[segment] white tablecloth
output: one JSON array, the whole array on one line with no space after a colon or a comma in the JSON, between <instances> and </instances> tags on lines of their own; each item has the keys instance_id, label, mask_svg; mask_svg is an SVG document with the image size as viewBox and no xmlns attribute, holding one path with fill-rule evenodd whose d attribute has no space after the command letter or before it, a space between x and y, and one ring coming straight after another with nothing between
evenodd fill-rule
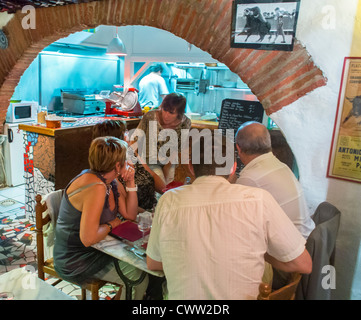
<instances>
[{"instance_id":1,"label":"white tablecloth","mask_svg":"<svg viewBox=\"0 0 361 320\"><path fill-rule=\"evenodd\" d=\"M29 267L15 269L0 276L0 292L9 292L13 294L14 300L75 300L75 298L67 295L58 289L38 278L37 273L35 272L28 271Z\"/></svg>"},{"instance_id":2,"label":"white tablecloth","mask_svg":"<svg viewBox=\"0 0 361 320\"><path fill-rule=\"evenodd\" d=\"M132 253L124 249L128 245L108 235L107 235L105 239L92 246L93 247L105 253L129 264L133 266L150 274L154 275L158 277L163 277L164 273L161 271L152 271L148 269L145 258L141 259ZM142 240L140 240L133 243L137 243Z\"/></svg>"}]
</instances>

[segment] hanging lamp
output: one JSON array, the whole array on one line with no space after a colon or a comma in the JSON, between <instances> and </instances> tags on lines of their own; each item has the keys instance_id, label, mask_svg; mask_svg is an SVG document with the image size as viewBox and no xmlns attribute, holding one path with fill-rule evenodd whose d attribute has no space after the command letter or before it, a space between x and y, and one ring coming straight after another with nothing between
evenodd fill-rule
<instances>
[{"instance_id":1,"label":"hanging lamp","mask_svg":"<svg viewBox=\"0 0 361 320\"><path fill-rule=\"evenodd\" d=\"M115 36L111 41L108 46L106 52L106 54L110 55L125 56L127 55L125 46L121 39L119 38L118 33L118 27L116 27L116 32Z\"/></svg>"}]
</instances>

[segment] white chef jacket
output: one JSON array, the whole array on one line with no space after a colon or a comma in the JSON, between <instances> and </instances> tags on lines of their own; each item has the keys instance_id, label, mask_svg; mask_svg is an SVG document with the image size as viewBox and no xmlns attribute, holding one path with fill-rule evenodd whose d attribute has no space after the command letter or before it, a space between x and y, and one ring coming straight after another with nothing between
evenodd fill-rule
<instances>
[{"instance_id":1,"label":"white chef jacket","mask_svg":"<svg viewBox=\"0 0 361 320\"><path fill-rule=\"evenodd\" d=\"M240 173L240 175L236 183L249 186L258 187L267 190L275 199L303 236L307 239L309 235L315 227L314 223L309 212L302 188L295 176L288 166L277 159L271 151L258 157L249 162Z\"/></svg>"},{"instance_id":2,"label":"white chef jacket","mask_svg":"<svg viewBox=\"0 0 361 320\"><path fill-rule=\"evenodd\" d=\"M264 254L267 252L280 261L287 262L297 258L305 250L305 240L270 194L265 190L229 183L225 178L214 176L205 176L196 179L192 184L173 189L161 196L156 209L147 250L147 254L151 259L162 262L169 293L169 299L209 299L256 299L264 270Z\"/></svg>"},{"instance_id":3,"label":"white chef jacket","mask_svg":"<svg viewBox=\"0 0 361 320\"><path fill-rule=\"evenodd\" d=\"M167 86L164 79L159 75L155 73L151 73L140 80L139 84L139 102L141 106L146 105L150 100L153 104L148 105L152 108L157 107L162 103L161 95L165 95L169 94Z\"/></svg>"}]
</instances>

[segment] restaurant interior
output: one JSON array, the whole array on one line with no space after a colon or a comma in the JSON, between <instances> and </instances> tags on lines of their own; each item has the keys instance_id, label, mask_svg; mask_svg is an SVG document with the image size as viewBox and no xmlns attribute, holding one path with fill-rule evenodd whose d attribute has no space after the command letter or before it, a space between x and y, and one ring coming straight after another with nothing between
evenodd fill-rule
<instances>
[{"instance_id":1,"label":"restaurant interior","mask_svg":"<svg viewBox=\"0 0 361 320\"><path fill-rule=\"evenodd\" d=\"M266 50L231 48L230 41L233 0L208 1L166 1L155 16L151 1L139 1L126 8L127 1L64 1L64 5L36 8L38 34L28 35L31 29L21 29L22 10L0 10L0 26L7 38L8 47L0 49L0 140L3 154L0 163L0 278L19 268L28 268L30 272L37 269L35 212L36 194L44 194L65 187L67 181L86 166L86 159L82 164L74 150L85 158L94 117L103 117L106 107L105 100L99 99L100 92L115 92L127 87L138 88L140 80L147 74L152 63L160 63L164 69L162 75L170 92L180 92L187 97L186 113L194 125L204 128L218 128L224 99L243 100L262 103L262 123L282 141L281 155L301 184L310 211L314 212L321 202L328 201L342 213L335 246L334 269L330 300L361 300L361 229L360 206L361 180L333 176L330 170L330 160L334 151L333 147L346 57L361 57L361 0L350 0L347 4L334 0L302 0L300 3L293 51L285 52ZM44 137L39 151L24 149L33 136L26 123L23 127L25 140L21 140L20 147L12 157L5 151L10 127L5 121L11 110L11 102L36 101L39 110L61 117L68 117L76 121L89 117L85 125L88 129L75 131L78 137L54 135L57 145ZM82 293L78 287L64 282L58 288L61 293L53 299L81 298ZM126 49L126 55L106 55L111 40L118 37ZM108 284L99 291L100 299L109 299L117 294L117 288ZM91 14L92 10L124 11L124 14ZM79 103L93 106L90 112L76 112ZM69 18L72 7L79 6L84 14ZM24 155L32 161L34 172L30 172L24 164ZM56 156L58 149L70 153L60 159ZM64 122L61 129L79 130ZM22 173L16 180L12 170ZM45 282L51 284L55 280L50 276ZM132 129L133 116L129 124Z\"/></svg>"}]
</instances>

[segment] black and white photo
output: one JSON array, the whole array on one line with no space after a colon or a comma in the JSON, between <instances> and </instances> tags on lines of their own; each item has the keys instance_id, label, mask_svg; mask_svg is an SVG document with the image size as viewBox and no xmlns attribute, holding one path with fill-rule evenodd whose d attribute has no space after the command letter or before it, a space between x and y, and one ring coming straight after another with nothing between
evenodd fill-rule
<instances>
[{"instance_id":1,"label":"black and white photo","mask_svg":"<svg viewBox=\"0 0 361 320\"><path fill-rule=\"evenodd\" d=\"M264 50L273 50L292 51L295 37L298 14L299 10L300 0L287 1L273 0L258 1L246 0L235 0L233 6L232 28L231 41L231 47L242 48L248 48Z\"/></svg>"}]
</instances>

